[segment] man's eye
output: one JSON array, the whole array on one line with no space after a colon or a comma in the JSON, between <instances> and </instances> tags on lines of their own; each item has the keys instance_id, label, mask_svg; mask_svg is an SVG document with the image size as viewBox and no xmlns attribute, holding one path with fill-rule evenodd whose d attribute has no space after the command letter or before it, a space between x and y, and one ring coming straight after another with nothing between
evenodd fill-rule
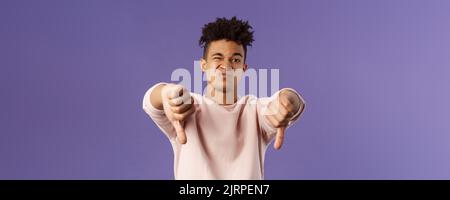
<instances>
[{"instance_id":1,"label":"man's eye","mask_svg":"<svg viewBox=\"0 0 450 200\"><path fill-rule=\"evenodd\" d=\"M238 63L242 62L241 61L240 59L233 59L233 62Z\"/></svg>"},{"instance_id":2,"label":"man's eye","mask_svg":"<svg viewBox=\"0 0 450 200\"><path fill-rule=\"evenodd\" d=\"M213 60L220 60L222 58L218 57L213 57Z\"/></svg>"}]
</instances>

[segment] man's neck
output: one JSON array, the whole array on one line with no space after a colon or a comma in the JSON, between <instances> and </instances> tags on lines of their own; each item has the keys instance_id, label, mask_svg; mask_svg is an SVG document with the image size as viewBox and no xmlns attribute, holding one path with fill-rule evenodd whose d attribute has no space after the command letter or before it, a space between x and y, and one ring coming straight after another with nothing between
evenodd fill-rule
<instances>
[{"instance_id":1,"label":"man's neck","mask_svg":"<svg viewBox=\"0 0 450 200\"><path fill-rule=\"evenodd\" d=\"M216 103L220 105L229 105L233 104L237 102L237 91L236 89L229 91L225 90L227 89L222 90L214 88L213 86L207 85L207 88L205 96L211 99Z\"/></svg>"}]
</instances>

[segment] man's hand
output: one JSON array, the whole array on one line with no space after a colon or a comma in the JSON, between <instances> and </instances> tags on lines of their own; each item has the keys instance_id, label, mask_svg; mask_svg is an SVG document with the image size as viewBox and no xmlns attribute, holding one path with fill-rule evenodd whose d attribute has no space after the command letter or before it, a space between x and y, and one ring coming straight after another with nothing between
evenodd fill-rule
<instances>
[{"instance_id":1,"label":"man's hand","mask_svg":"<svg viewBox=\"0 0 450 200\"><path fill-rule=\"evenodd\" d=\"M185 144L187 141L186 135L184 129L184 123L185 119L195 111L195 106L193 106L193 100L188 90L180 85L170 84L166 84L162 89L161 94L163 109L167 117L172 123L176 131L178 140L181 144Z\"/></svg>"},{"instance_id":2,"label":"man's hand","mask_svg":"<svg viewBox=\"0 0 450 200\"><path fill-rule=\"evenodd\" d=\"M299 110L304 108L304 103L296 93L291 90L287 89L283 89L279 93L278 97L268 104L268 115L265 116L266 118L273 127L278 128L275 140L274 147L275 149L279 150L283 144L285 128L292 119L298 116L294 116Z\"/></svg>"}]
</instances>

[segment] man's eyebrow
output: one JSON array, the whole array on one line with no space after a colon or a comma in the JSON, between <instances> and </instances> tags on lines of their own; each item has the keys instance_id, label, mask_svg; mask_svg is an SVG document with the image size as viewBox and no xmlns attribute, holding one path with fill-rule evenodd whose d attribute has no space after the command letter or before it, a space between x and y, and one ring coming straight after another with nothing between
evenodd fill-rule
<instances>
[{"instance_id":1,"label":"man's eyebrow","mask_svg":"<svg viewBox=\"0 0 450 200\"><path fill-rule=\"evenodd\" d=\"M241 53L234 53L233 56L239 56L243 57Z\"/></svg>"},{"instance_id":2,"label":"man's eyebrow","mask_svg":"<svg viewBox=\"0 0 450 200\"><path fill-rule=\"evenodd\" d=\"M219 53L215 53L211 55L212 57L215 56L219 56L223 57L223 54Z\"/></svg>"},{"instance_id":3,"label":"man's eyebrow","mask_svg":"<svg viewBox=\"0 0 450 200\"><path fill-rule=\"evenodd\" d=\"M211 55L211 57L218 56L224 57L223 54L219 53L215 53ZM240 53L235 53L231 56L238 56L242 57L244 56Z\"/></svg>"}]
</instances>

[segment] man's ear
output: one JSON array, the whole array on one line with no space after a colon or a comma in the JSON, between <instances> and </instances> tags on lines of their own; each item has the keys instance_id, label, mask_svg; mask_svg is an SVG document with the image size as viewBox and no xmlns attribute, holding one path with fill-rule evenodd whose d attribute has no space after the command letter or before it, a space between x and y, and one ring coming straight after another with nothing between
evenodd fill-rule
<instances>
[{"instance_id":1,"label":"man's ear","mask_svg":"<svg viewBox=\"0 0 450 200\"><path fill-rule=\"evenodd\" d=\"M245 72L247 70L248 66L246 63L245 63L243 67L243 71Z\"/></svg>"},{"instance_id":2,"label":"man's ear","mask_svg":"<svg viewBox=\"0 0 450 200\"><path fill-rule=\"evenodd\" d=\"M203 57L200 61L201 63L200 64L202 73L203 72L205 72L207 68L206 63L206 61Z\"/></svg>"}]
</instances>

